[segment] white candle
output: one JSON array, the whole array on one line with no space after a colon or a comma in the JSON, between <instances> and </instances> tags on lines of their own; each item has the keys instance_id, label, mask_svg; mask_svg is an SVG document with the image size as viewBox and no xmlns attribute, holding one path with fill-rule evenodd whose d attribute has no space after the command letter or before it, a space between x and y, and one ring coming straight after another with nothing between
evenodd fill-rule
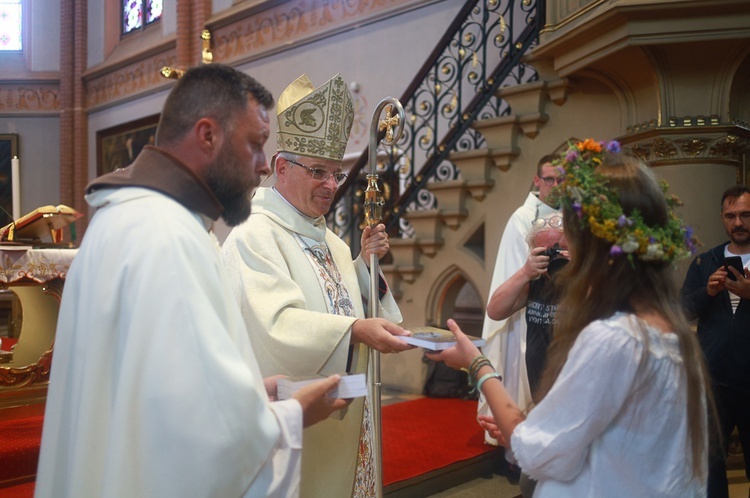
<instances>
[{"instance_id":1,"label":"white candle","mask_svg":"<svg viewBox=\"0 0 750 498\"><path fill-rule=\"evenodd\" d=\"M18 157L14 156L11 161L12 191L12 212L14 220L18 220L21 216L20 187L20 166Z\"/></svg>"}]
</instances>

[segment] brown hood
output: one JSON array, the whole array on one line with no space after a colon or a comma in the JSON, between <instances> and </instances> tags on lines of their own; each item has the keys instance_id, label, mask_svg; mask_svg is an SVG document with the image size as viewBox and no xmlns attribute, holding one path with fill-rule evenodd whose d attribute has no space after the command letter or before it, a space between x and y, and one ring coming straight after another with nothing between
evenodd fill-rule
<instances>
[{"instance_id":1,"label":"brown hood","mask_svg":"<svg viewBox=\"0 0 750 498\"><path fill-rule=\"evenodd\" d=\"M111 188L138 187L152 189L172 198L190 210L200 213L214 220L218 219L224 209L222 205L205 182L198 177L177 159L163 150L152 146L145 146L133 163L127 167L119 169L95 179L86 188L87 195L97 190Z\"/></svg>"}]
</instances>

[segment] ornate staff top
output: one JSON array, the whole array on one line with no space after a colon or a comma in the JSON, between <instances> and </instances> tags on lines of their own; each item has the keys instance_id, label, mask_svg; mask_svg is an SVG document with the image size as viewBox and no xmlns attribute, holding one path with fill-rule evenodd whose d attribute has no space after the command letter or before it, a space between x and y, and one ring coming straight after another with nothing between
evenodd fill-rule
<instances>
[{"instance_id":1,"label":"ornate staff top","mask_svg":"<svg viewBox=\"0 0 750 498\"><path fill-rule=\"evenodd\" d=\"M370 131L369 152L369 172L367 176L368 185L365 191L365 201L364 205L365 221L368 226L375 226L382 220L384 201L377 184L378 177L377 172L377 159L378 133L385 130L386 134L382 141L387 145L393 145L401 136L404 126L404 111L400 101L392 97L385 97L378 105L374 113ZM380 120L380 116L385 108L385 118ZM396 112L392 115L394 108Z\"/></svg>"}]
</instances>

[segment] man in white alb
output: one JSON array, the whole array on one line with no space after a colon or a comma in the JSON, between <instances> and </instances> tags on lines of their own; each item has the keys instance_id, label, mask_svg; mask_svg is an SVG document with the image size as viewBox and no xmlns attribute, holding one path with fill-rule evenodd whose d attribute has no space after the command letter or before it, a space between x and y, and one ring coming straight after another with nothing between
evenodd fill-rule
<instances>
[{"instance_id":1,"label":"man in white alb","mask_svg":"<svg viewBox=\"0 0 750 498\"><path fill-rule=\"evenodd\" d=\"M188 69L170 92L161 115L154 147L146 146L132 165L96 179L87 186L86 200L96 211L68 274L60 309L35 492L37 498L223 497L298 497L302 429L348 404L325 396L337 384L335 376L285 402L268 402L275 385L262 379L238 307L229 290L212 224L220 216L231 226L244 220L250 213L250 193L269 170L262 147L269 135L268 109L274 104L271 94L251 77L226 65L214 64Z\"/></svg>"},{"instance_id":2,"label":"man in white alb","mask_svg":"<svg viewBox=\"0 0 750 498\"><path fill-rule=\"evenodd\" d=\"M490 289L490 295L524 265L530 252L526 238L536 218L547 218L554 214L559 214L558 208L547 203L552 190L562 179L557 168L550 163L556 158L550 154L540 158L533 182L538 191L529 193L524 203L510 217L503 233L497 256ZM484 354L496 365L503 378L507 390L521 409L525 409L530 402L531 398L525 363L525 352L526 328L525 311L521 309L504 320L495 321L485 314L482 337L487 341L483 349ZM481 396L477 409L480 415L489 415L489 409ZM498 443L486 433L485 440L491 444Z\"/></svg>"}]
</instances>

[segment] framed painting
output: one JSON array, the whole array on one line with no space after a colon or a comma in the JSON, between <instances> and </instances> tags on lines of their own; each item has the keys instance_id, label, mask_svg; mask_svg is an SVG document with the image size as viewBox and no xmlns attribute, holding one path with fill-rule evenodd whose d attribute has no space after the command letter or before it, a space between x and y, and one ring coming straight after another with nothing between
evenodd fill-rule
<instances>
[{"instance_id":1,"label":"framed painting","mask_svg":"<svg viewBox=\"0 0 750 498\"><path fill-rule=\"evenodd\" d=\"M157 125L159 118L159 113L97 132L97 177L128 165L138 156L144 146L154 144Z\"/></svg>"},{"instance_id":2,"label":"framed painting","mask_svg":"<svg viewBox=\"0 0 750 498\"><path fill-rule=\"evenodd\" d=\"M14 157L18 157L19 145L19 136L16 134L0 134L0 208L0 226L4 226L14 221L12 216L14 203L13 194L13 169L12 165Z\"/></svg>"}]
</instances>

